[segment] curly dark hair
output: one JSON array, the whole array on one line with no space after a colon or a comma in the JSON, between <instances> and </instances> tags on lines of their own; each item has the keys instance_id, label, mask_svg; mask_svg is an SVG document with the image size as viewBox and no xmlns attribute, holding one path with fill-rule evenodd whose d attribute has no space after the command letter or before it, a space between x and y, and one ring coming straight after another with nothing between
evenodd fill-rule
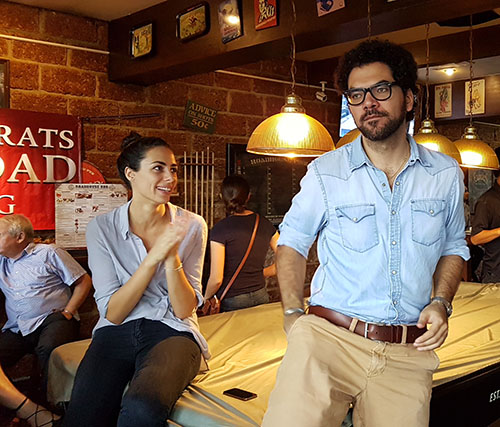
<instances>
[{"instance_id":1,"label":"curly dark hair","mask_svg":"<svg viewBox=\"0 0 500 427\"><path fill-rule=\"evenodd\" d=\"M370 40L361 43L355 48L346 53L341 59L335 73L335 84L338 89L343 92L348 89L348 79L351 72L354 68L373 63L378 62L386 64L390 69L396 83L399 85L405 94L409 88L415 96L419 90L416 84L417 78L417 65L411 53L402 47L388 41ZM414 107L406 116L407 123L412 120L414 116L415 102Z\"/></svg>"},{"instance_id":2,"label":"curly dark hair","mask_svg":"<svg viewBox=\"0 0 500 427\"><path fill-rule=\"evenodd\" d=\"M495 152L500 163L500 147L496 147L498 148L495 148ZM494 173L494 175L497 179L500 175L500 170L495 170Z\"/></svg>"},{"instance_id":3,"label":"curly dark hair","mask_svg":"<svg viewBox=\"0 0 500 427\"><path fill-rule=\"evenodd\" d=\"M135 132L131 132L127 137L123 139L121 146L121 152L117 160L117 165L119 176L129 189L131 189L130 183L125 174L125 168L128 167L135 171L139 170L141 161L143 160L149 150L155 147L163 146L169 149L173 152L172 147L167 142L160 138L156 137L144 137Z\"/></svg>"},{"instance_id":4,"label":"curly dark hair","mask_svg":"<svg viewBox=\"0 0 500 427\"><path fill-rule=\"evenodd\" d=\"M246 205L250 192L250 188L248 183L242 176L236 175L230 175L223 179L221 190L222 198L225 205L227 215L232 215L235 213L242 213L246 209Z\"/></svg>"}]
</instances>

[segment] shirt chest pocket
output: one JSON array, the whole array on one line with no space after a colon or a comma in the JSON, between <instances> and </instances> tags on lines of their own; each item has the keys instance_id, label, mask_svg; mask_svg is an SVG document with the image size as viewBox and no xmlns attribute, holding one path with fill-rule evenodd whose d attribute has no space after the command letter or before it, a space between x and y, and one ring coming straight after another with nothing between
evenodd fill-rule
<instances>
[{"instance_id":1,"label":"shirt chest pocket","mask_svg":"<svg viewBox=\"0 0 500 427\"><path fill-rule=\"evenodd\" d=\"M429 199L425 200L411 200L412 232L412 240L423 245L429 246L439 241L443 235L445 223L445 212L446 204L444 200L436 200Z\"/></svg>"},{"instance_id":2,"label":"shirt chest pocket","mask_svg":"<svg viewBox=\"0 0 500 427\"><path fill-rule=\"evenodd\" d=\"M343 246L357 252L364 252L372 248L378 244L379 240L375 212L375 206L372 204L361 204L357 205L349 205L336 207L335 210L339 225Z\"/></svg>"}]
</instances>

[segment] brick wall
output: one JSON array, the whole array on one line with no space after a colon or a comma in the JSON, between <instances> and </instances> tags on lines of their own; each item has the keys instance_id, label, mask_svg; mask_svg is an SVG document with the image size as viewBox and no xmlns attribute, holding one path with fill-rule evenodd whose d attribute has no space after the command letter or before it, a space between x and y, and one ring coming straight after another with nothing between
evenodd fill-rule
<instances>
[{"instance_id":1,"label":"brick wall","mask_svg":"<svg viewBox=\"0 0 500 427\"><path fill-rule=\"evenodd\" d=\"M97 165L109 182L119 182L115 166L121 139L133 130L145 135L164 137L173 147L176 153L205 150L207 146L216 153L216 177L219 183L226 174L226 143L245 143L255 128L264 118L279 112L290 85L213 72L144 87L110 82L107 77L108 59L107 54L0 38L0 58L10 60L10 107L16 109L58 113L86 117L157 113L160 117L143 119L126 120L84 125L83 150L84 158ZM107 23L100 21L7 2L0 0L0 33L15 36L107 51ZM298 87L296 91L303 99L307 113L324 124L337 140L340 110L338 97L329 94L329 101L323 104L315 100L314 94L317 89ZM183 128L184 107L188 99L219 110L215 133L211 135L199 133ZM230 71L285 80L289 80L290 59L285 58L251 64ZM307 82L307 66L299 61L297 65L297 81ZM219 206L216 210L220 218L223 211Z\"/></svg>"}]
</instances>

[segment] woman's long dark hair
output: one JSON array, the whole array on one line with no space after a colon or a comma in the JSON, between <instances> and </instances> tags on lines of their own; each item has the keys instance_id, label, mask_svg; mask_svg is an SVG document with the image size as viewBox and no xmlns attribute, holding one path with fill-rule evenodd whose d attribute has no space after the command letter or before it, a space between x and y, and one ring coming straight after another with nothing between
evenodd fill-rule
<instances>
[{"instance_id":1,"label":"woman's long dark hair","mask_svg":"<svg viewBox=\"0 0 500 427\"><path fill-rule=\"evenodd\" d=\"M241 213L245 211L250 192L250 188L248 182L241 176L235 175L224 178L221 189L222 197L226 210L226 215L231 215L237 213Z\"/></svg>"},{"instance_id":2,"label":"woman's long dark hair","mask_svg":"<svg viewBox=\"0 0 500 427\"><path fill-rule=\"evenodd\" d=\"M130 183L125 174L125 168L128 167L135 171L139 170L141 161L143 160L149 150L155 147L163 146L173 151L170 145L162 139L157 137L144 137L135 132L131 132L127 137L123 139L121 146L121 152L117 160L117 165L119 176L129 189L131 189Z\"/></svg>"}]
</instances>

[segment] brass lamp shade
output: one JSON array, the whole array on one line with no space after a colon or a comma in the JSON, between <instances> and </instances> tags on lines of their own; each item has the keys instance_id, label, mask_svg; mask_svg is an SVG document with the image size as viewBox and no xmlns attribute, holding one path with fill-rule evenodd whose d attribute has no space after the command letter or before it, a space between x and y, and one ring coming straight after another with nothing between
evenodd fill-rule
<instances>
[{"instance_id":1,"label":"brass lamp shade","mask_svg":"<svg viewBox=\"0 0 500 427\"><path fill-rule=\"evenodd\" d=\"M461 155L462 161L462 166L471 168L475 168L495 170L499 169L499 161L493 149L487 144L479 139L475 127L469 125L466 129L462 139L455 141L455 143Z\"/></svg>"},{"instance_id":2,"label":"brass lamp shade","mask_svg":"<svg viewBox=\"0 0 500 427\"><path fill-rule=\"evenodd\" d=\"M305 110L302 106L300 97L293 94L288 95L286 104L282 107L281 112L268 118L258 125L250 137L247 146L247 151L254 154L292 157L316 157L336 148L328 131L320 122L305 114Z\"/></svg>"},{"instance_id":3,"label":"brass lamp shade","mask_svg":"<svg viewBox=\"0 0 500 427\"><path fill-rule=\"evenodd\" d=\"M461 156L457 147L451 140L444 136L439 134L434 126L434 122L430 119L426 119L422 121L422 125L417 134L414 135L414 138L417 143L422 145L429 149L443 153L455 159L460 165L462 162Z\"/></svg>"},{"instance_id":4,"label":"brass lamp shade","mask_svg":"<svg viewBox=\"0 0 500 427\"><path fill-rule=\"evenodd\" d=\"M336 144L336 148L340 148L342 146L354 141L360 134L359 128L355 128L339 139L338 143Z\"/></svg>"}]
</instances>

